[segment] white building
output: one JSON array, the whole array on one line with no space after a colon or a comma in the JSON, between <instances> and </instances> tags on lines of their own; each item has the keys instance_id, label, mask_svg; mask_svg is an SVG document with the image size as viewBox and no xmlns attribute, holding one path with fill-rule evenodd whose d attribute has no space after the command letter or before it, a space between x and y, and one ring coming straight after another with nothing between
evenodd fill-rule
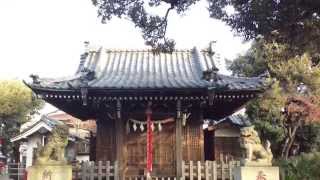
<instances>
[{"instance_id":1,"label":"white building","mask_svg":"<svg viewBox=\"0 0 320 180\"><path fill-rule=\"evenodd\" d=\"M11 142L19 143L19 151L20 155L19 159L21 163L23 163L28 167L33 165L34 160L37 149L40 145L43 146L46 144L47 138L48 136L56 125L58 121L52 118L46 116L42 116L41 118L37 120L32 122L28 122L27 124L20 126L22 127L19 135L11 139ZM66 150L66 158L70 161L84 161L89 160L89 145L90 131L73 127L68 124L69 128L69 132L68 143Z\"/></svg>"}]
</instances>

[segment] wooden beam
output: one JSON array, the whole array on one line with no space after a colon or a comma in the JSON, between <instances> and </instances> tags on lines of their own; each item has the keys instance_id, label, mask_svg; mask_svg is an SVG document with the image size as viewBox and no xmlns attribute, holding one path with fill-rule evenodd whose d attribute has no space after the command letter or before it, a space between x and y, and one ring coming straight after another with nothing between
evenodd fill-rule
<instances>
[{"instance_id":1,"label":"wooden beam","mask_svg":"<svg viewBox=\"0 0 320 180\"><path fill-rule=\"evenodd\" d=\"M177 116L175 128L176 136L176 156L176 175L177 179L180 179L182 176L182 162L183 158L182 153L182 126L181 109L181 102L179 99L177 102Z\"/></svg>"},{"instance_id":2,"label":"wooden beam","mask_svg":"<svg viewBox=\"0 0 320 180\"><path fill-rule=\"evenodd\" d=\"M121 117L121 103L118 99L116 105L116 117L115 121L116 139L116 157L118 164L118 170L119 180L123 179L124 161L123 156L124 142L123 144L124 130L124 124Z\"/></svg>"}]
</instances>

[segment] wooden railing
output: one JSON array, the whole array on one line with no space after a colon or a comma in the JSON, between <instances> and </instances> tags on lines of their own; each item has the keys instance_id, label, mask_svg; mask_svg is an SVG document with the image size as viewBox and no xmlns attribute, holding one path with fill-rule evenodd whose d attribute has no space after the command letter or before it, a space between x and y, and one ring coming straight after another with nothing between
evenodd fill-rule
<instances>
[{"instance_id":1,"label":"wooden railing","mask_svg":"<svg viewBox=\"0 0 320 180\"><path fill-rule=\"evenodd\" d=\"M127 176L123 178L126 180L174 180L178 179L183 180L232 180L232 168L241 164L237 161L231 161L227 163L212 161L207 161L203 162L199 161L182 161L182 177L179 178L175 177L156 177L154 176L148 179L146 176ZM98 162L85 162L76 166L73 166L73 180L118 180L119 174L118 166L117 162L112 163L109 161L104 162L100 161Z\"/></svg>"}]
</instances>

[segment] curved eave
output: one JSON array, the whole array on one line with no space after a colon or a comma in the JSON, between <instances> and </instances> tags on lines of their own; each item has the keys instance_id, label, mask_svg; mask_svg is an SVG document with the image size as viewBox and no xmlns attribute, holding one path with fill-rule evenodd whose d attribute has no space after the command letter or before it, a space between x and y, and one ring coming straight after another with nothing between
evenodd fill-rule
<instances>
[{"instance_id":1,"label":"curved eave","mask_svg":"<svg viewBox=\"0 0 320 180\"><path fill-rule=\"evenodd\" d=\"M129 94L134 92L138 92L139 94L144 93L150 93L169 92L174 92L178 94L181 93L185 94L187 91L187 95L189 93L195 92L200 93L208 93L208 88L100 88L84 87L89 90L87 91L89 92L104 93L108 92L109 93L127 93ZM44 92L69 93L73 93L75 92L80 93L80 88L76 89L68 89L41 87L36 86L26 83L25 83L27 86L35 92ZM263 86L262 88L248 89L229 89L217 90L214 92L219 93L225 93L229 94L230 93L245 92L258 93L262 93L265 89Z\"/></svg>"},{"instance_id":2,"label":"curved eave","mask_svg":"<svg viewBox=\"0 0 320 180\"><path fill-rule=\"evenodd\" d=\"M175 101L177 100L188 101L193 103L206 102L210 101L209 93L211 97L212 95L208 89L209 88L139 88L129 89L107 88L95 88L87 87L88 90L85 98L81 95L81 88L73 89L44 88L33 84L29 84L25 82L25 84L35 92L39 98L40 98L62 110L82 120L96 118L100 111L94 108L94 102L112 103L116 100L124 101ZM249 100L254 98L264 91L264 87L257 89L217 89L214 95L214 102L213 109L207 109L207 114L205 115L209 117L213 116L217 118L222 118L233 113L235 111L246 104Z\"/></svg>"}]
</instances>

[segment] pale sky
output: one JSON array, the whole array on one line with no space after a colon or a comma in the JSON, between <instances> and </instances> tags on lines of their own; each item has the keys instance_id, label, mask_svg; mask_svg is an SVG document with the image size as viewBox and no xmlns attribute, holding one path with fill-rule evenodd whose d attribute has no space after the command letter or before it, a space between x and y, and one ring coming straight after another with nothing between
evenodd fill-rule
<instances>
[{"instance_id":1,"label":"pale sky","mask_svg":"<svg viewBox=\"0 0 320 180\"><path fill-rule=\"evenodd\" d=\"M116 19L106 24L101 24L97 16L95 7L91 4L91 0L0 0L0 79L9 78L28 79L29 74L37 74L41 77L55 77L71 75L75 72L83 46L83 41L90 41L91 44L98 45L102 45L108 48L118 48L139 49L146 48L140 33L129 21ZM229 27L220 22L209 17L206 1L203 1L190 10L186 12L184 16L179 16L172 13L170 16L168 28L168 36L175 39L177 44L177 49L184 48L190 49L195 46L200 49L206 47L209 41L213 40L217 40L216 50L222 58L221 59L227 58L232 59L239 53L243 53L249 47L249 43L244 44L240 38L234 37Z\"/></svg>"},{"instance_id":2,"label":"pale sky","mask_svg":"<svg viewBox=\"0 0 320 180\"><path fill-rule=\"evenodd\" d=\"M105 24L101 24L97 17L96 8L91 4L91 0L0 0L0 79L28 79L29 74L37 74L41 77L58 77L71 75L75 72L79 62L79 57L83 50L83 42L88 40L92 44L109 48L141 49L146 48L138 28L136 30L131 22L124 20L115 19ZM240 38L234 37L229 27L220 22L209 17L209 13L206 9L206 1L203 0L182 16L175 15L174 13L170 14L167 36L175 39L177 48L190 49L195 46L199 49L206 48L210 40L217 40L216 50L220 55L222 60L225 58L231 59L240 53L244 53L249 47L249 43L244 44ZM223 73L227 73L224 69L224 61L216 63ZM50 106L46 106L42 113L46 113L55 109Z\"/></svg>"}]
</instances>

